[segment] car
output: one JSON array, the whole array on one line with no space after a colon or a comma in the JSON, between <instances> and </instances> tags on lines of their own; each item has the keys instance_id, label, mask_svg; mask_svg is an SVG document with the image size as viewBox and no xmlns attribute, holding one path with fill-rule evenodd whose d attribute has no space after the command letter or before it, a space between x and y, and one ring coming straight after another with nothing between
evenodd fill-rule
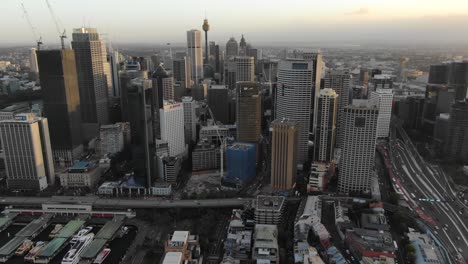
<instances>
[{"instance_id":1,"label":"car","mask_svg":"<svg viewBox=\"0 0 468 264\"><path fill-rule=\"evenodd\" d=\"M457 240L461 240L461 237L459 236L457 236Z\"/></svg>"}]
</instances>

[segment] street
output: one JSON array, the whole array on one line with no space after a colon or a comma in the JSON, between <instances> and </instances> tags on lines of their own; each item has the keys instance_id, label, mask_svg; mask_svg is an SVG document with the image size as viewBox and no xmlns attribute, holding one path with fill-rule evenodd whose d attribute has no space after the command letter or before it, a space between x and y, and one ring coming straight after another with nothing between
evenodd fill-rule
<instances>
[{"instance_id":1,"label":"street","mask_svg":"<svg viewBox=\"0 0 468 264\"><path fill-rule=\"evenodd\" d=\"M392 127L389 146L390 159L395 172L396 179L393 179L400 188L404 196L408 203L432 229L434 235L439 239L446 250L449 256L457 256L461 254L465 260L468 259L468 216L447 181L446 177L440 169L433 165L427 164L417 151L404 131L397 124ZM396 138L397 129L403 140Z\"/></svg>"}]
</instances>

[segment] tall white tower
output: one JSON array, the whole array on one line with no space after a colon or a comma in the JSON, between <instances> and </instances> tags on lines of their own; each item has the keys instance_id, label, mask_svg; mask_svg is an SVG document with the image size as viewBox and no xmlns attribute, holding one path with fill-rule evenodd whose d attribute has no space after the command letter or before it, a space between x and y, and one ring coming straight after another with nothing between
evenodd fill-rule
<instances>
[{"instance_id":1,"label":"tall white tower","mask_svg":"<svg viewBox=\"0 0 468 264\"><path fill-rule=\"evenodd\" d=\"M371 106L367 100L353 100L353 104L344 108L343 121L343 129L344 137L343 144L339 166L338 191L342 193L369 191L370 187L372 171L374 164L377 124L378 114L378 110L375 106Z\"/></svg>"},{"instance_id":2,"label":"tall white tower","mask_svg":"<svg viewBox=\"0 0 468 264\"><path fill-rule=\"evenodd\" d=\"M314 62L300 59L287 59L280 62L278 66L278 79L276 93L275 119L280 120L284 118L292 119L298 122L300 126L299 135L298 157L297 159L298 163L305 163L308 159L308 147L309 133L312 110L312 95L314 84L313 76L314 72Z\"/></svg>"},{"instance_id":3,"label":"tall white tower","mask_svg":"<svg viewBox=\"0 0 468 264\"><path fill-rule=\"evenodd\" d=\"M46 118L36 118L34 114L29 113L15 115L15 119L0 121L0 135L5 157L5 163L7 178L7 185L9 189L36 190L44 190L49 184L53 185L55 177L48 125Z\"/></svg>"},{"instance_id":4,"label":"tall white tower","mask_svg":"<svg viewBox=\"0 0 468 264\"><path fill-rule=\"evenodd\" d=\"M180 155L184 153L185 149L184 126L184 114L183 103L177 103L173 101L164 101L164 106L160 110L161 139L168 142L169 152L169 156L175 157Z\"/></svg>"},{"instance_id":5,"label":"tall white tower","mask_svg":"<svg viewBox=\"0 0 468 264\"><path fill-rule=\"evenodd\" d=\"M392 111L392 107L393 95L392 89L381 89L379 88L375 91L371 92L371 104L375 106L379 109L379 114L377 124L377 138L381 138L388 137Z\"/></svg>"},{"instance_id":6,"label":"tall white tower","mask_svg":"<svg viewBox=\"0 0 468 264\"><path fill-rule=\"evenodd\" d=\"M190 59L191 67L191 75L194 80L197 85L198 81L203 79L203 63L202 40L202 35L201 31L193 29L194 30L187 31L187 55Z\"/></svg>"}]
</instances>

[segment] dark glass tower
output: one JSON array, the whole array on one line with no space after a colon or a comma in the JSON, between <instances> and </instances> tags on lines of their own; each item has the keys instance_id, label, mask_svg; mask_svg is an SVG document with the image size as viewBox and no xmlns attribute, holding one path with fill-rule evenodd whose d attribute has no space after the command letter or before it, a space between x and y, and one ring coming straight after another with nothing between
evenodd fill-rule
<instances>
[{"instance_id":1,"label":"dark glass tower","mask_svg":"<svg viewBox=\"0 0 468 264\"><path fill-rule=\"evenodd\" d=\"M62 161L68 164L79 157L82 151L81 118L80 103L80 99L74 54L73 50L65 49L60 50L45 50L37 51L37 54L42 92L44 116L48 118L51 142L55 162Z\"/></svg>"}]
</instances>

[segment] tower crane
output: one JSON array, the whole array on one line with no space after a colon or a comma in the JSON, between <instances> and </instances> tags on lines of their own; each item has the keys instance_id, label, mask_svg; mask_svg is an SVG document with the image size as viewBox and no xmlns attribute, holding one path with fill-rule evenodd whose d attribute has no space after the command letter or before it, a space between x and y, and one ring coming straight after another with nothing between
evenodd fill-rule
<instances>
[{"instance_id":1,"label":"tower crane","mask_svg":"<svg viewBox=\"0 0 468 264\"><path fill-rule=\"evenodd\" d=\"M37 50L40 50L40 45L43 44L41 35L39 38L36 29L33 25L30 17L23 3L21 3L21 5L24 16L26 19L31 30L35 40L37 44Z\"/></svg>"},{"instance_id":2,"label":"tower crane","mask_svg":"<svg viewBox=\"0 0 468 264\"><path fill-rule=\"evenodd\" d=\"M63 27L61 22L60 21L58 17L55 13L49 1L50 0L45 0L46 4L47 4L48 8L53 20L56 27L57 32L59 35L61 42L61 46L63 50L65 48L64 39L67 38L65 29ZM62 27L63 29L63 31L62 32Z\"/></svg>"},{"instance_id":3,"label":"tower crane","mask_svg":"<svg viewBox=\"0 0 468 264\"><path fill-rule=\"evenodd\" d=\"M226 148L226 142L227 138L226 137L222 138L220 134L218 129L216 129L217 136L219 141L220 141L220 175L222 180L224 177L224 152ZM215 117L210 107L207 104L207 108L213 120L215 125L216 125L216 122Z\"/></svg>"}]
</instances>

